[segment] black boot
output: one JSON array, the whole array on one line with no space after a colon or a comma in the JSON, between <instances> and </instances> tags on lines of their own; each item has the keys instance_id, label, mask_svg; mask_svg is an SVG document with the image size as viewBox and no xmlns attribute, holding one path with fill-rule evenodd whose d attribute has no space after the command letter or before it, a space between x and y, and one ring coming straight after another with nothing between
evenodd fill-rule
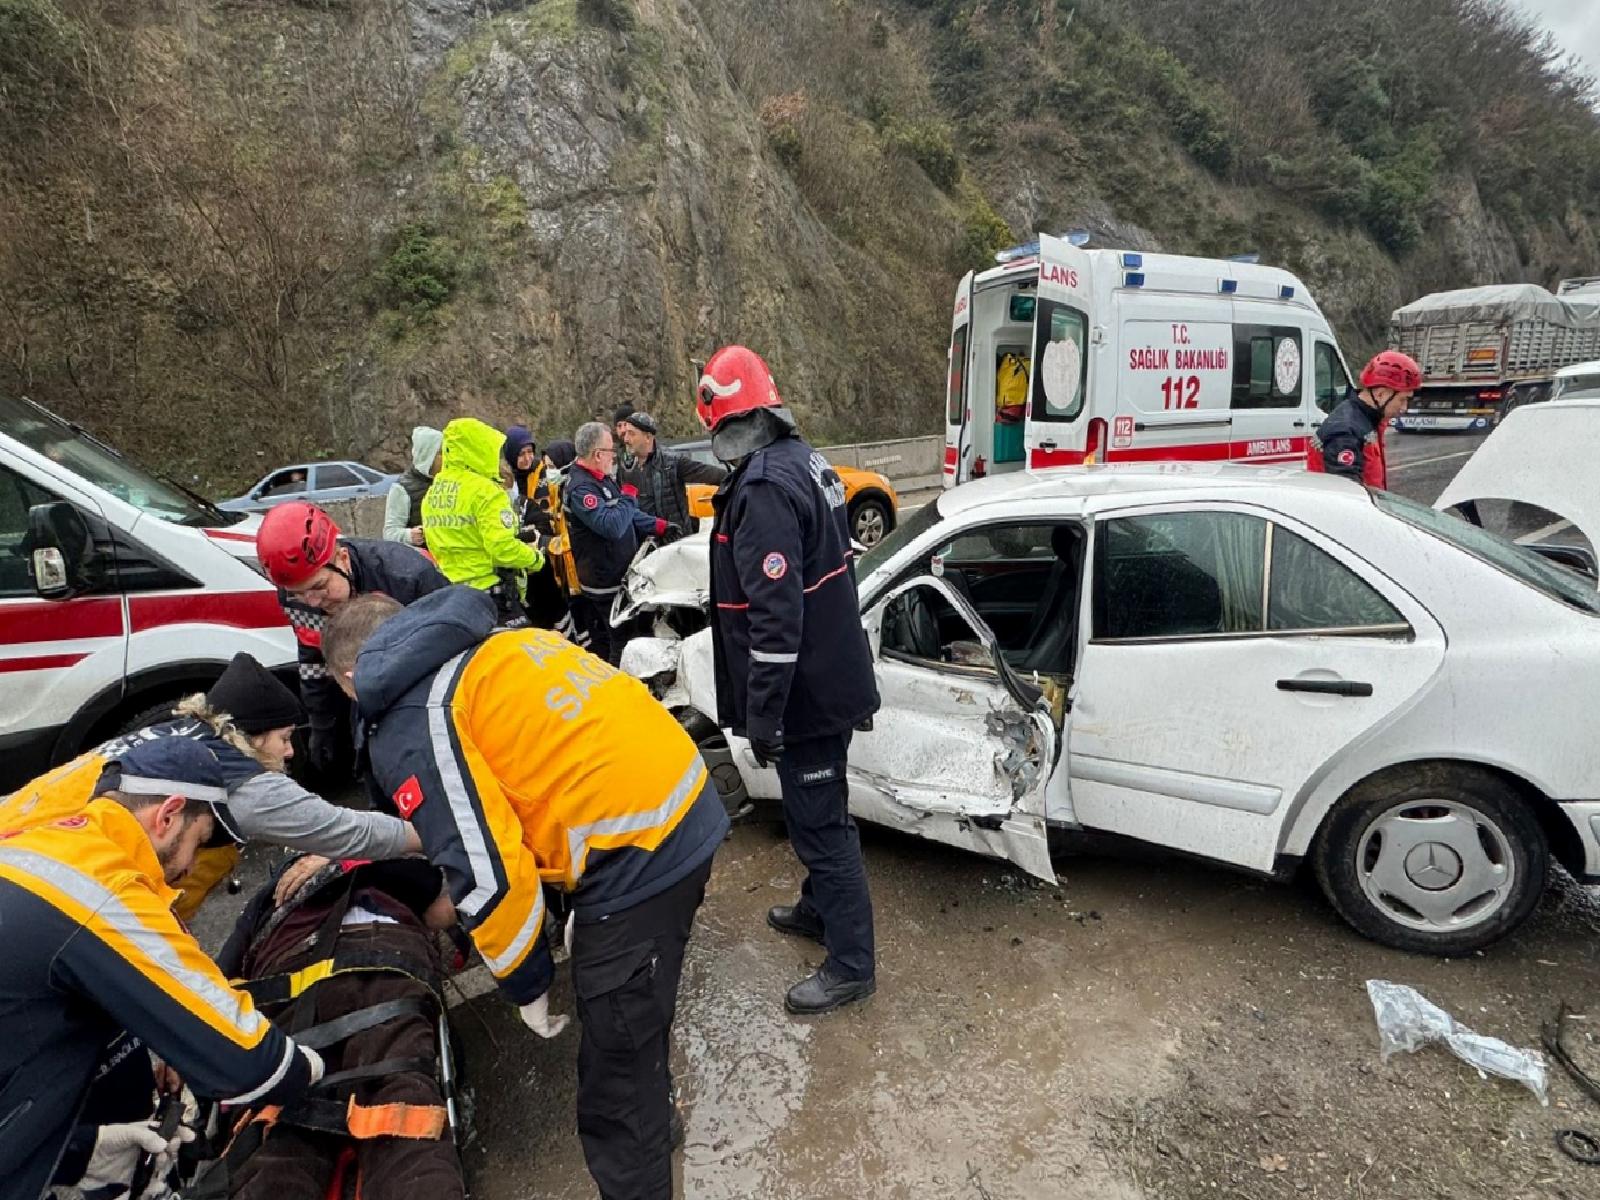
<instances>
[{"instance_id":1,"label":"black boot","mask_svg":"<svg viewBox=\"0 0 1600 1200\"><path fill-rule=\"evenodd\" d=\"M813 914L805 911L798 905L792 906L776 906L768 909L767 922L771 928L785 934L809 938L821 944L824 940L824 931L821 921Z\"/></svg>"},{"instance_id":2,"label":"black boot","mask_svg":"<svg viewBox=\"0 0 1600 1200\"><path fill-rule=\"evenodd\" d=\"M786 995L785 1006L789 1012L802 1015L817 1015L829 1012L851 1002L863 999L873 994L876 988L875 979L849 980L837 978L824 965L816 973L792 987Z\"/></svg>"}]
</instances>

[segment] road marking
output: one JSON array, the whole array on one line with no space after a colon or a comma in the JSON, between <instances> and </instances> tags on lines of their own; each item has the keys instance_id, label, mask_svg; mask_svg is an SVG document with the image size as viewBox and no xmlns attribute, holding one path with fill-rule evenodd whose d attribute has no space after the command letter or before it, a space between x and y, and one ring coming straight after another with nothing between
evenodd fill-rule
<instances>
[{"instance_id":1,"label":"road marking","mask_svg":"<svg viewBox=\"0 0 1600 1200\"><path fill-rule=\"evenodd\" d=\"M1413 467L1435 463L1469 456L1475 452L1475 447L1474 450L1463 451L1404 462L1388 467L1391 474Z\"/></svg>"},{"instance_id":2,"label":"road marking","mask_svg":"<svg viewBox=\"0 0 1600 1200\"><path fill-rule=\"evenodd\" d=\"M1571 527L1572 523L1568 519L1561 518L1541 528L1516 538L1517 544L1527 544L1537 542Z\"/></svg>"}]
</instances>

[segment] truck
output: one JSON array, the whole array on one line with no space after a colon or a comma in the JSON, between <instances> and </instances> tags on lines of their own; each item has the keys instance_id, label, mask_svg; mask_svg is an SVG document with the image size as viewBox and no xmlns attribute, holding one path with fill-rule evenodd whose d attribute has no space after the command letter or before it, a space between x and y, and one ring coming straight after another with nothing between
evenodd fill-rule
<instances>
[{"instance_id":1,"label":"truck","mask_svg":"<svg viewBox=\"0 0 1600 1200\"><path fill-rule=\"evenodd\" d=\"M1430 293L1394 311L1391 320L1390 345L1412 356L1422 368L1423 382L1407 413L1393 422L1397 430L1484 431L1496 425L1505 413L1521 405L1549 398L1552 382L1560 369L1600 357L1600 275L1562 280L1554 293L1536 284L1502 284Z\"/></svg>"}]
</instances>

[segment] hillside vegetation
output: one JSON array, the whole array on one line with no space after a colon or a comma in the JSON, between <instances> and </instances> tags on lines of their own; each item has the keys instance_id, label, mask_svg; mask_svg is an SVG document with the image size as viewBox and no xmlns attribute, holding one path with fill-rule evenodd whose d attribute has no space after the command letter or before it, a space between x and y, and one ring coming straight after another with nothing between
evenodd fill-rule
<instances>
[{"instance_id":1,"label":"hillside vegetation","mask_svg":"<svg viewBox=\"0 0 1600 1200\"><path fill-rule=\"evenodd\" d=\"M1304 275L1329 312L1352 358L1378 343L1392 307L1433 288L1600 272L1600 125L1590 82L1563 67L1556 49L1494 0L882 0L0 0L0 390L31 395L139 455L220 493L284 460L331 453L399 463L411 424L470 412L500 423L525 418L547 439L624 402L654 408L672 432L689 433L693 361L735 338L762 350L813 437L833 441L937 430L949 304L959 273L1039 229L1089 228L1097 245L1220 255L1253 250Z\"/></svg>"}]
</instances>

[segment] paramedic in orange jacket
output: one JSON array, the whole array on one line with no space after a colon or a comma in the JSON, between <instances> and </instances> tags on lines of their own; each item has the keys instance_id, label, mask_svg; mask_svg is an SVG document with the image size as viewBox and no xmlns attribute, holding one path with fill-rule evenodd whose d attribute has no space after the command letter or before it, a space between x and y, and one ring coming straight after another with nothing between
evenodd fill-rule
<instances>
[{"instance_id":1,"label":"paramedic in orange jacket","mask_svg":"<svg viewBox=\"0 0 1600 1200\"><path fill-rule=\"evenodd\" d=\"M196 740L166 739L132 748L103 772L98 763L80 758L0 801L0 924L7 932L0 968L0 1190L7 1197L38 1197L54 1181L84 1189L127 1188L143 1152L167 1153L149 1142L147 1119L99 1126L76 1164L63 1161L80 1110L98 1073L114 1070L105 1051L124 1029L177 1072L196 1094L230 1103L290 1101L322 1075L321 1059L274 1028L227 980L170 911L178 893L169 885L185 873L198 849L225 830L225 783L214 755Z\"/></svg>"},{"instance_id":2,"label":"paramedic in orange jacket","mask_svg":"<svg viewBox=\"0 0 1600 1200\"><path fill-rule=\"evenodd\" d=\"M643 1200L672 1196L669 1044L685 948L728 818L695 744L641 683L549 630L525 629L495 633L495 603L480 590L453 586L404 607L380 595L353 599L327 630L324 649L333 679L355 699L366 730L372 778L417 830L429 859L443 869L451 899L501 988L537 1035L553 1038L569 1021L548 1011L553 962L544 937L546 885L571 894L573 980L581 1032L578 1056L577 1123L589 1168L605 1200Z\"/></svg>"}]
</instances>

